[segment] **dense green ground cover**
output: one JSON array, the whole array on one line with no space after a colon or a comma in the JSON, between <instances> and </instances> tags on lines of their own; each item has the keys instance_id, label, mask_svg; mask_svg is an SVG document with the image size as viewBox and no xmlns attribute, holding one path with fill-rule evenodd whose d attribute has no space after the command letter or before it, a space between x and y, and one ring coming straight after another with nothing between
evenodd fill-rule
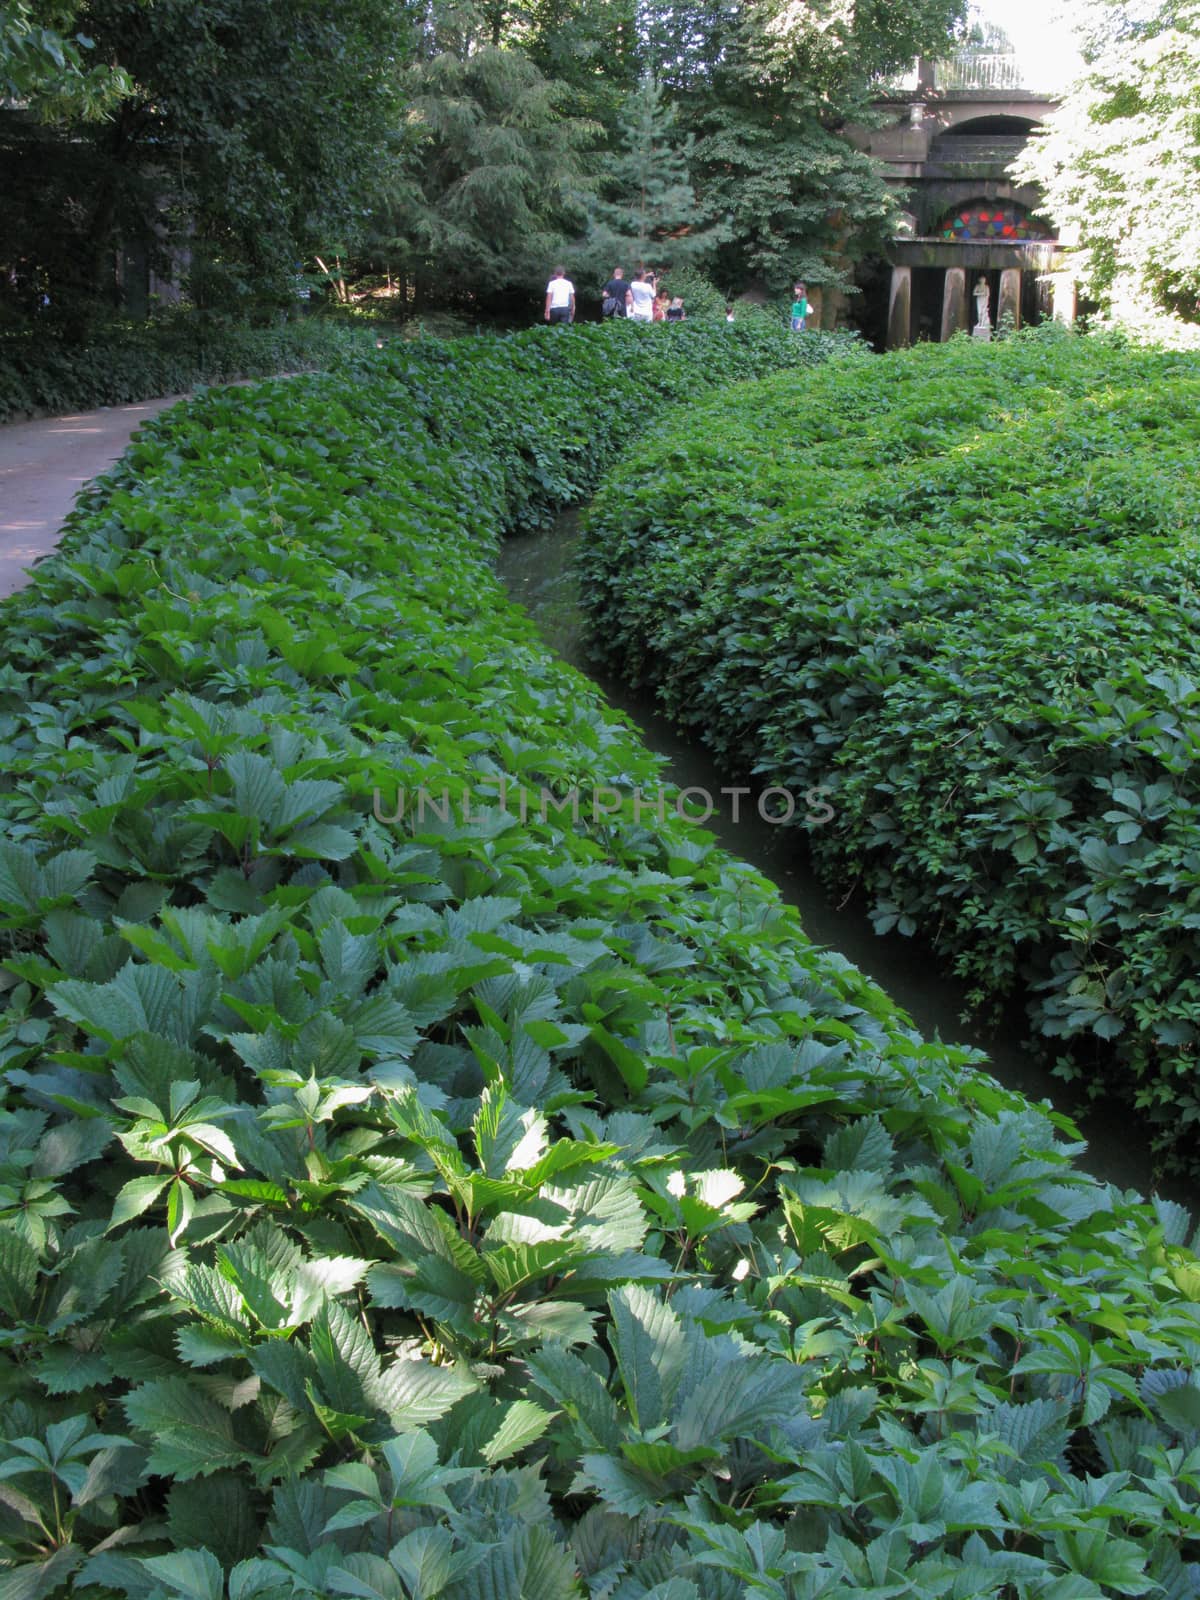
<instances>
[{"instance_id":1,"label":"dense green ground cover","mask_svg":"<svg viewBox=\"0 0 1200 1600\"><path fill-rule=\"evenodd\" d=\"M815 854L835 881L859 880L871 895L877 927L929 934L984 996L1030 982L1034 1029L1067 1045L1066 1069L1099 1086L1110 1043L1118 1064L1106 1077L1166 1139L1195 1140L1200 1103L1195 1043L1200 1035L1200 793L1192 767L1200 741L1200 368L1194 358L1086 341L1042 338L914 351L798 384L785 376L702 408L625 460L595 504L586 561L598 648L611 665L658 690L671 715L700 731L729 760L795 787L829 783L836 820L811 834Z\"/></svg>"},{"instance_id":2,"label":"dense green ground cover","mask_svg":"<svg viewBox=\"0 0 1200 1600\"><path fill-rule=\"evenodd\" d=\"M312 317L267 327L242 326L210 318L182 315L159 322L119 324L101 331L81 346L35 332L0 335L0 423L26 416L120 404L241 378L328 368L374 344L374 332Z\"/></svg>"},{"instance_id":3,"label":"dense green ground cover","mask_svg":"<svg viewBox=\"0 0 1200 1600\"><path fill-rule=\"evenodd\" d=\"M549 656L489 571L497 536L583 488L630 416L718 380L829 348L749 330L625 327L393 351L356 372L207 395L154 424L75 519L67 554L2 612L4 1106L0 1114L0 1595L23 1600L75 1590L149 1600L262 1600L331 1595L403 1600L728 1600L851 1595L1086 1597L1197 1592L1200 1269L1182 1210L1120 1195L1077 1170L1049 1118L979 1073L965 1052L922 1042L883 994L835 955L814 950L768 884L684 821L542 814L541 789L653 787L654 762L579 676ZM445 814L391 821L400 786L459 796ZM503 776L533 792L527 817L497 793Z\"/></svg>"}]
</instances>

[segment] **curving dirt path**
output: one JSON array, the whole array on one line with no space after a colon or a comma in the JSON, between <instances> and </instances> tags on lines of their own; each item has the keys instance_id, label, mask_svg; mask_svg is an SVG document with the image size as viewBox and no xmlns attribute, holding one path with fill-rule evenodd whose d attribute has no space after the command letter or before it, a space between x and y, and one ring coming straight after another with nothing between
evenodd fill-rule
<instances>
[{"instance_id":1,"label":"curving dirt path","mask_svg":"<svg viewBox=\"0 0 1200 1600\"><path fill-rule=\"evenodd\" d=\"M86 412L0 426L0 598L19 590L29 581L29 566L55 547L64 520L81 488L120 457L136 427L184 397L175 395Z\"/></svg>"}]
</instances>

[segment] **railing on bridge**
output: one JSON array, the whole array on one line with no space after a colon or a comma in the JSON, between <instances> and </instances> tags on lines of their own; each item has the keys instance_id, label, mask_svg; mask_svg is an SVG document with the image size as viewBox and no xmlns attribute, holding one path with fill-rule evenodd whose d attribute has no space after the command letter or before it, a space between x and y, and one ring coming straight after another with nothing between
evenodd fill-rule
<instances>
[{"instance_id":1,"label":"railing on bridge","mask_svg":"<svg viewBox=\"0 0 1200 1600\"><path fill-rule=\"evenodd\" d=\"M934 65L934 88L946 90L1017 90L1030 87L1022 82L1022 62L1015 53L987 53L965 50Z\"/></svg>"},{"instance_id":2,"label":"railing on bridge","mask_svg":"<svg viewBox=\"0 0 1200 1600\"><path fill-rule=\"evenodd\" d=\"M907 70L877 79L877 90L883 94L903 94L925 89L940 91L1028 91L1048 86L1031 82L1028 64L1015 52L985 52L976 48L963 50L944 60L930 63L915 62Z\"/></svg>"}]
</instances>

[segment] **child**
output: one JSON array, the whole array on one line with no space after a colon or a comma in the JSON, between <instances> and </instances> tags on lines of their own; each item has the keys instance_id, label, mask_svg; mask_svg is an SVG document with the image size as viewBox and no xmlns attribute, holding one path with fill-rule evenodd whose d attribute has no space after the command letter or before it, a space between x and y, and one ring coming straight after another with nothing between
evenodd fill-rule
<instances>
[{"instance_id":1,"label":"child","mask_svg":"<svg viewBox=\"0 0 1200 1600\"><path fill-rule=\"evenodd\" d=\"M801 332L806 330L806 323L810 308L807 296L805 283L801 281L794 285L794 299L791 307L790 318L790 324L792 331Z\"/></svg>"},{"instance_id":2,"label":"child","mask_svg":"<svg viewBox=\"0 0 1200 1600\"><path fill-rule=\"evenodd\" d=\"M666 312L666 319L675 322L685 320L685 312L681 296L676 296L671 299L670 304Z\"/></svg>"}]
</instances>

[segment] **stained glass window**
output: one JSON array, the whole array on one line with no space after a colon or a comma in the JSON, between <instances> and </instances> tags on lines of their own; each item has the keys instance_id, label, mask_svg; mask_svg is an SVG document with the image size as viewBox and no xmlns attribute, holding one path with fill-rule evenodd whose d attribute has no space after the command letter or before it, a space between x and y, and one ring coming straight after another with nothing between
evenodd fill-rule
<instances>
[{"instance_id":1,"label":"stained glass window","mask_svg":"<svg viewBox=\"0 0 1200 1600\"><path fill-rule=\"evenodd\" d=\"M983 202L956 209L947 215L939 229L942 239L958 242L1046 240L1054 237L1047 225L1011 206L994 206Z\"/></svg>"}]
</instances>

